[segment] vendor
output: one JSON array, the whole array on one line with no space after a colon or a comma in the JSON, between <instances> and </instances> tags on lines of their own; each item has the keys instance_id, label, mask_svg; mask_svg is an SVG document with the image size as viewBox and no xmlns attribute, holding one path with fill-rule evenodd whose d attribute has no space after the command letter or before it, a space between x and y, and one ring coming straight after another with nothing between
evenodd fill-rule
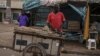
<instances>
[{"instance_id":1,"label":"vendor","mask_svg":"<svg viewBox=\"0 0 100 56\"><path fill-rule=\"evenodd\" d=\"M26 13L22 11L21 15L18 17L19 26L27 26L28 21L28 17L24 14Z\"/></svg>"},{"instance_id":2,"label":"vendor","mask_svg":"<svg viewBox=\"0 0 100 56\"><path fill-rule=\"evenodd\" d=\"M50 28L52 31L56 31L61 34L60 36L62 36L62 32L63 32L62 27L62 25L65 20L65 18L62 12L59 11L59 7L60 6L56 5L53 7L53 11L50 13L49 13L47 21L48 25L49 23Z\"/></svg>"}]
</instances>

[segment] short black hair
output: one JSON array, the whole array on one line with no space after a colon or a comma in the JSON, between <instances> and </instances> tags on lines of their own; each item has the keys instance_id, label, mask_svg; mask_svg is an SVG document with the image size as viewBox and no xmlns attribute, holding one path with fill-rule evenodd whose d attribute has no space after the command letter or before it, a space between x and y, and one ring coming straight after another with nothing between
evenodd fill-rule
<instances>
[{"instance_id":1,"label":"short black hair","mask_svg":"<svg viewBox=\"0 0 100 56\"><path fill-rule=\"evenodd\" d=\"M53 9L59 9L59 6L57 4L53 6Z\"/></svg>"},{"instance_id":2,"label":"short black hair","mask_svg":"<svg viewBox=\"0 0 100 56\"><path fill-rule=\"evenodd\" d=\"M25 11L22 10L21 13L23 15L25 15Z\"/></svg>"}]
</instances>

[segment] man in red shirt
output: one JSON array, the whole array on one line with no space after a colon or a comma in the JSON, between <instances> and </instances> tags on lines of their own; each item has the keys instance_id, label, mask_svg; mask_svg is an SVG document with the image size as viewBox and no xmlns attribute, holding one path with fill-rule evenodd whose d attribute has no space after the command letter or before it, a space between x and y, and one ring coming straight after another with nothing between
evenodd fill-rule
<instances>
[{"instance_id":1,"label":"man in red shirt","mask_svg":"<svg viewBox=\"0 0 100 56\"><path fill-rule=\"evenodd\" d=\"M51 30L55 31L55 30L60 33L62 34L63 30L62 32L62 25L65 20L65 18L62 12L59 11L59 8L56 4L53 8L53 11L50 13L49 13L48 17L47 22L50 26Z\"/></svg>"}]
</instances>

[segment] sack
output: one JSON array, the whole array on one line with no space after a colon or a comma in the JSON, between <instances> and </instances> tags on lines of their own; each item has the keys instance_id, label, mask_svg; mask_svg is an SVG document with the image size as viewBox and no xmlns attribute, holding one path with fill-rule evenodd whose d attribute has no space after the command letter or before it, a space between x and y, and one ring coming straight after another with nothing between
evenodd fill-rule
<instances>
[{"instance_id":1,"label":"sack","mask_svg":"<svg viewBox=\"0 0 100 56\"><path fill-rule=\"evenodd\" d=\"M43 29L43 30L49 32L47 33L52 33L52 32L46 24Z\"/></svg>"}]
</instances>

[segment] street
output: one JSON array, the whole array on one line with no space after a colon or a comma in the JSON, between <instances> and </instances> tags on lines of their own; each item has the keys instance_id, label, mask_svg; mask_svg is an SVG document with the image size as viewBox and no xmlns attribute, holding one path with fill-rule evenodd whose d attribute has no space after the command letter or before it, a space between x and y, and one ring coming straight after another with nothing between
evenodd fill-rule
<instances>
[{"instance_id":1,"label":"street","mask_svg":"<svg viewBox=\"0 0 100 56\"><path fill-rule=\"evenodd\" d=\"M0 56L39 56L61 56L100 56L100 12L100 0L0 0ZM41 55L41 52L46 54L42 55ZM42 26L46 26L44 28L40 27ZM29 27L23 27L25 26L31 26ZM17 28L18 24L20 27ZM31 47L35 47L34 49ZM34 55L37 54L38 52L38 55ZM28 53L27 55L25 54ZM40 50L37 50L38 49ZM31 53L33 54L30 54Z\"/></svg>"}]
</instances>

